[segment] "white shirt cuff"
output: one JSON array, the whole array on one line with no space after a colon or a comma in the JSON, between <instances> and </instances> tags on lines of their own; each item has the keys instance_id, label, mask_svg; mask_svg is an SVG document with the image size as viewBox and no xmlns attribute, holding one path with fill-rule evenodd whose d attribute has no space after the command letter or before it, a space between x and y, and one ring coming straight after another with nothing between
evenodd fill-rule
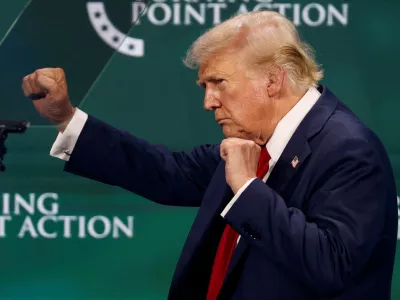
<instances>
[{"instance_id":1,"label":"white shirt cuff","mask_svg":"<svg viewBox=\"0 0 400 300\"><path fill-rule=\"evenodd\" d=\"M75 114L62 134L60 131L50 151L50 155L63 160L68 161L70 156L71 155L76 143L83 128L89 116L84 112L76 108Z\"/></svg>"},{"instance_id":2,"label":"white shirt cuff","mask_svg":"<svg viewBox=\"0 0 400 300\"><path fill-rule=\"evenodd\" d=\"M256 177L249 180L243 185L232 199L225 208L221 214L222 217L225 217L229 210L240 196L242 193L255 178L256 180Z\"/></svg>"}]
</instances>

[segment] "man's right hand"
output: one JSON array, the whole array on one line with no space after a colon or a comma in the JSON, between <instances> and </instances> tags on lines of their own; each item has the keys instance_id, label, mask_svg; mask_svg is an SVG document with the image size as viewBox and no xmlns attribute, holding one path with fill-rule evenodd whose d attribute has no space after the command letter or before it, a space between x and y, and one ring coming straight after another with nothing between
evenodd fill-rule
<instances>
[{"instance_id":1,"label":"man's right hand","mask_svg":"<svg viewBox=\"0 0 400 300\"><path fill-rule=\"evenodd\" d=\"M40 114L40 115L56 125L59 131L63 132L72 118L75 112L75 109L72 105L68 95L68 90L64 71L59 68L45 68L37 70L33 73L28 75L23 78L22 88L26 97L31 98L36 109Z\"/></svg>"}]
</instances>

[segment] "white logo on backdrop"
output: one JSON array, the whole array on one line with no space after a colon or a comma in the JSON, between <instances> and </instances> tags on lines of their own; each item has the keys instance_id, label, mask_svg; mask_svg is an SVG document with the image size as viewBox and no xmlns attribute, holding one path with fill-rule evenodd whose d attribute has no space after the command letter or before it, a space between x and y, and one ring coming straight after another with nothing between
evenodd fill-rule
<instances>
[{"instance_id":1,"label":"white logo on backdrop","mask_svg":"<svg viewBox=\"0 0 400 300\"><path fill-rule=\"evenodd\" d=\"M278 3L272 0L153 0L147 5L145 1L136 1L131 3L132 19L132 25L139 26L146 21L155 26L164 26L168 25L177 26L181 26L204 25L208 23L215 25L220 23L225 19L230 17L233 11L239 14L252 11L265 10L271 10L276 11L289 18L297 26L318 27L325 26L329 27L336 26L346 27L349 19L349 5L346 3L337 4L312 2L308 3ZM143 57L145 53L144 46L144 40L128 36L120 31L113 25L108 16L103 2L93 2L91 1L87 3L87 10L90 21L97 33L104 42L114 49L123 54L134 57Z\"/></svg>"},{"instance_id":2,"label":"white logo on backdrop","mask_svg":"<svg viewBox=\"0 0 400 300\"><path fill-rule=\"evenodd\" d=\"M128 216L121 218L117 216L109 217L101 215L91 216L73 215L69 215L60 214L58 193L49 193L40 194L30 193L29 195L13 194L5 193L1 195L0 234L0 238L15 236L21 239L28 238L41 238L48 239L65 238L63 239L76 238L84 239L88 238L101 239L108 238L117 239L123 237L133 238L134 232L134 216ZM15 228L14 224L17 224L18 232L10 232Z\"/></svg>"}]
</instances>

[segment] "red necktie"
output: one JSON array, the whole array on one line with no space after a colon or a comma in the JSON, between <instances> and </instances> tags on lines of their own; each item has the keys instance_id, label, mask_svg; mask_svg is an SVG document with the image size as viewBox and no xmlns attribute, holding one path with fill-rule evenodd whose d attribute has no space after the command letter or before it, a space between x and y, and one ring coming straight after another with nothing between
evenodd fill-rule
<instances>
[{"instance_id":1,"label":"red necktie","mask_svg":"<svg viewBox=\"0 0 400 300\"><path fill-rule=\"evenodd\" d=\"M236 245L239 234L227 224L222 235L215 257L211 275L208 289L207 300L216 300L219 292L221 288L232 256ZM268 171L269 165L270 156L265 146L262 146L257 171L257 177L262 179Z\"/></svg>"}]
</instances>

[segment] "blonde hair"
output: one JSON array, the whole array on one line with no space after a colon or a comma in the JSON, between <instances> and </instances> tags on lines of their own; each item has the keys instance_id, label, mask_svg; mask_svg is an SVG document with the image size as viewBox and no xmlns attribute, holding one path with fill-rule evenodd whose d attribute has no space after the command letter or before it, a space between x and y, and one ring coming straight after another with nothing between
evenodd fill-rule
<instances>
[{"instance_id":1,"label":"blonde hair","mask_svg":"<svg viewBox=\"0 0 400 300\"><path fill-rule=\"evenodd\" d=\"M301 41L295 26L286 18L277 12L267 11L256 11L235 16L217 25L198 38L191 46L188 51L184 60L185 65L193 69L197 68L225 50L226 51L234 51L235 55L239 55L246 61L248 66L263 70L268 70L271 65L280 66L286 73L287 78L292 87L297 88L307 88L313 86L317 86L318 82L323 76L323 72L315 60L312 48L306 43Z\"/></svg>"}]
</instances>

